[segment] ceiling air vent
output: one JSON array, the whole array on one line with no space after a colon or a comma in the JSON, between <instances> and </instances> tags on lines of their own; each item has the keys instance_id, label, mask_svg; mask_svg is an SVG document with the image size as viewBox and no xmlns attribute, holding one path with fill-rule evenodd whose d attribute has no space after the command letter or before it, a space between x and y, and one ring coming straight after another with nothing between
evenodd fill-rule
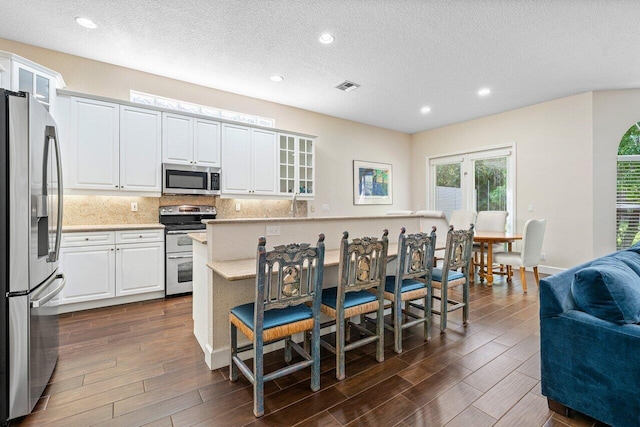
<instances>
[{"instance_id":1,"label":"ceiling air vent","mask_svg":"<svg viewBox=\"0 0 640 427\"><path fill-rule=\"evenodd\" d=\"M360 85L356 83L349 81L345 81L337 86L335 87L338 89L347 92L357 89Z\"/></svg>"}]
</instances>

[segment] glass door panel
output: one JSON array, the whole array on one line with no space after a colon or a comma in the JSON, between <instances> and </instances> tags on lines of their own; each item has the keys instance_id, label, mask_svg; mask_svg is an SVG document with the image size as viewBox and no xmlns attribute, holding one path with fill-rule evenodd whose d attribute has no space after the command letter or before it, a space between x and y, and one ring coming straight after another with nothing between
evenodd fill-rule
<instances>
[{"instance_id":1,"label":"glass door panel","mask_svg":"<svg viewBox=\"0 0 640 427\"><path fill-rule=\"evenodd\" d=\"M35 96L38 101L45 105L48 111L50 94L49 85L49 79L43 76L36 75L36 85Z\"/></svg>"},{"instance_id":2,"label":"glass door panel","mask_svg":"<svg viewBox=\"0 0 640 427\"><path fill-rule=\"evenodd\" d=\"M18 90L20 91L27 92L33 94L33 79L34 75L33 73L22 68L19 68L19 79Z\"/></svg>"},{"instance_id":3,"label":"glass door panel","mask_svg":"<svg viewBox=\"0 0 640 427\"><path fill-rule=\"evenodd\" d=\"M280 182L279 189L280 193L293 193L295 190L295 154L294 137L287 135L280 135L279 147L280 155L279 157L280 161L280 166L279 170L280 174L279 181Z\"/></svg>"},{"instance_id":4,"label":"glass door panel","mask_svg":"<svg viewBox=\"0 0 640 427\"><path fill-rule=\"evenodd\" d=\"M456 163L435 164L435 171L434 205L434 209L444 211L448 218L454 210L462 209L463 198L462 195L462 164L458 162Z\"/></svg>"},{"instance_id":5,"label":"glass door panel","mask_svg":"<svg viewBox=\"0 0 640 427\"><path fill-rule=\"evenodd\" d=\"M475 203L477 211L486 211L490 210L501 211L507 210L507 157L477 160L474 161L474 175Z\"/></svg>"}]
</instances>

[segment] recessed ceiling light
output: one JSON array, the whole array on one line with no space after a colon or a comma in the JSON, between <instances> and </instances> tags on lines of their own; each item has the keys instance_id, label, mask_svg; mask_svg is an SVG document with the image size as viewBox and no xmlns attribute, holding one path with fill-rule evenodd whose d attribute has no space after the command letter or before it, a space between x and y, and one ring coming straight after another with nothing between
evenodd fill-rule
<instances>
[{"instance_id":1,"label":"recessed ceiling light","mask_svg":"<svg viewBox=\"0 0 640 427\"><path fill-rule=\"evenodd\" d=\"M280 75L274 75L270 77L270 81L271 80L275 82L282 82L284 79L284 77Z\"/></svg>"},{"instance_id":2,"label":"recessed ceiling light","mask_svg":"<svg viewBox=\"0 0 640 427\"><path fill-rule=\"evenodd\" d=\"M421 113L424 114L428 114L431 110L432 109L428 106L423 106L420 110Z\"/></svg>"},{"instance_id":3,"label":"recessed ceiling light","mask_svg":"<svg viewBox=\"0 0 640 427\"><path fill-rule=\"evenodd\" d=\"M487 88L482 88L478 91L478 95L481 96L487 96L491 93L491 89Z\"/></svg>"},{"instance_id":4,"label":"recessed ceiling light","mask_svg":"<svg viewBox=\"0 0 640 427\"><path fill-rule=\"evenodd\" d=\"M86 28L93 29L97 28L97 26L91 19L83 17L75 17L76 22L80 25Z\"/></svg>"},{"instance_id":5,"label":"recessed ceiling light","mask_svg":"<svg viewBox=\"0 0 640 427\"><path fill-rule=\"evenodd\" d=\"M328 44L332 43L335 39L335 38L332 34L326 33L324 33L318 38L319 42L324 44Z\"/></svg>"}]
</instances>

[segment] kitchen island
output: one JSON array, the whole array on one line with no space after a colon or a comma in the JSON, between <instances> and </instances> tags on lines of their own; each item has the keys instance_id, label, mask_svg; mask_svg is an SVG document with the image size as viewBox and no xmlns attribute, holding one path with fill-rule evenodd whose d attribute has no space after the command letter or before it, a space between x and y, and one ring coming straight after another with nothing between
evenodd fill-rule
<instances>
[{"instance_id":1,"label":"kitchen island","mask_svg":"<svg viewBox=\"0 0 640 427\"><path fill-rule=\"evenodd\" d=\"M324 287L337 286L339 249L343 231L349 231L350 238L363 236L382 237L384 228L389 230L389 255L397 254L397 241L401 228L405 227L408 234L431 228L429 224L424 223L425 218L415 215L396 215L390 216L297 218L223 219L204 221L207 225L206 243L207 247L207 284L195 283L198 276L194 271L194 295L193 300L194 332L205 354L205 361L212 370L229 364L229 309L235 306L253 301L255 297L256 253L259 236L266 236L268 250L276 245L305 242L315 246L320 233L325 233L325 258ZM203 257L202 248L198 248L200 253L193 255ZM202 324L208 327L205 335ZM196 294L196 289L205 290ZM197 263L194 257L194 270Z\"/></svg>"}]
</instances>

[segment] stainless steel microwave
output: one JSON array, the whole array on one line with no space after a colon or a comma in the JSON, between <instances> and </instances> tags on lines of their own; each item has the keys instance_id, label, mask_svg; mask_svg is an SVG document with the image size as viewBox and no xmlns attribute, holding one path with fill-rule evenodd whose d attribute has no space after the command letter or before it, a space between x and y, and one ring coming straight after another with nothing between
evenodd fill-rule
<instances>
[{"instance_id":1,"label":"stainless steel microwave","mask_svg":"<svg viewBox=\"0 0 640 427\"><path fill-rule=\"evenodd\" d=\"M203 195L220 195L220 168L189 165L169 164L164 162L163 167L163 194L180 194Z\"/></svg>"}]
</instances>

